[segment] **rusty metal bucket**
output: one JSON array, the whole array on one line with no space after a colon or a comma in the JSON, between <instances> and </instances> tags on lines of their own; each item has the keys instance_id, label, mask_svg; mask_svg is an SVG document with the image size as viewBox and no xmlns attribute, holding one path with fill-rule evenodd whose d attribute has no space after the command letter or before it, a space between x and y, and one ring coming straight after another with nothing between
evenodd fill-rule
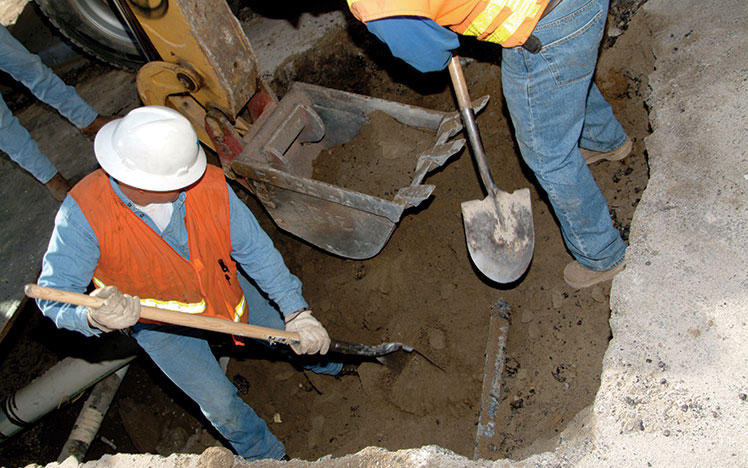
<instances>
[{"instance_id":1,"label":"rusty metal bucket","mask_svg":"<svg viewBox=\"0 0 748 468\"><path fill-rule=\"evenodd\" d=\"M436 186L422 183L429 172L443 165L464 147L465 139L452 137L463 129L459 112L446 113L313 85L295 82L273 110L263 114L243 139L247 144L231 164L232 171L247 180L250 188L280 228L328 252L350 259L368 259L379 253L391 236L404 211L417 206L431 195ZM434 145L420 154L403 154L402 158L412 158L415 170L410 184L399 189L391 200L355 191L313 179L313 162L324 149L350 142L369 121L367 115L374 111L382 111L405 125L417 127L434 133ZM489 100L487 95L473 104L476 111L481 110Z\"/></svg>"}]
</instances>

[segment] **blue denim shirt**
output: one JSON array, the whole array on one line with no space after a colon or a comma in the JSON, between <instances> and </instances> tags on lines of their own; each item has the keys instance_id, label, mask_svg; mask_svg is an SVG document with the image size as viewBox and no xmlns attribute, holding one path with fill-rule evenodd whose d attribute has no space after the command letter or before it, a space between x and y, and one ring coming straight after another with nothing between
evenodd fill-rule
<instances>
[{"instance_id":1,"label":"blue denim shirt","mask_svg":"<svg viewBox=\"0 0 748 468\"><path fill-rule=\"evenodd\" d=\"M281 256L246 205L240 200L229 186L230 226L232 249L232 257L279 308L284 315L308 306L302 295L301 281L289 272ZM74 199L68 195L62 204L55 220L55 225L43 263L42 272L38 281L39 285L75 292L85 292L91 281L100 256L99 244L92 228ZM112 188L122 201L184 258L189 260L188 236L184 221L185 211L185 192L181 193L173 203L173 210L170 222L162 232L146 214L139 210L122 192L114 180L110 178ZM100 331L89 326L86 315L87 307L46 300L36 300L43 314L53 320L57 327L77 331L87 336L98 335Z\"/></svg>"}]
</instances>

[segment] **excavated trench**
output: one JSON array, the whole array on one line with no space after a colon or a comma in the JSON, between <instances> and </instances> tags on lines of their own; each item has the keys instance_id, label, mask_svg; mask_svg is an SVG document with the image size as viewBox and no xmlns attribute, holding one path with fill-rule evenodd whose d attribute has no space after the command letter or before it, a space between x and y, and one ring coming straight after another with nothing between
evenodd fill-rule
<instances>
[{"instance_id":1,"label":"excavated trench","mask_svg":"<svg viewBox=\"0 0 748 468\"><path fill-rule=\"evenodd\" d=\"M486 282L468 260L459 203L485 197L470 154L464 151L424 181L437 186L432 198L417 209L406 212L383 251L367 261L338 259L276 229L255 198L236 187L281 251L291 271L303 280L305 297L334 338L369 344L391 341L407 343L430 357L443 371L417 356L398 376L376 363L364 362L356 374L337 378L313 375L254 345L233 349L222 337L215 337L216 355L232 355L227 372L239 392L286 445L290 457L313 461L325 455L343 456L373 445L392 450L435 444L467 457L473 456L481 396L490 313L502 300L511 306L496 434L489 458L521 458L536 450L532 445L559 432L581 410L591 404L599 385L602 358L609 340L609 283L576 292L564 283L560 272L570 260L547 200L518 156L500 87L500 68L494 49L467 41L459 53L474 60L464 70L472 98L490 94L491 101L478 120L496 184L508 192L525 186L531 189L537 246L528 274L514 285L502 286ZM456 109L446 73L416 75L394 58L362 28L351 24L348 30L329 34L313 51L287 61L277 71L272 85L281 96L291 81L296 80L442 111ZM107 453L200 453L208 446L221 443L195 407L142 355L131 366L86 459L96 459ZM648 63L631 59L635 41L608 41L595 79L635 144L633 155L620 162L597 162L590 168L609 204L614 221L626 240L633 213L648 176L642 140L649 132L643 103ZM355 190L388 198L413 169L416 157L383 157L378 164L371 158L407 142L396 122L374 118L356 142L320 155L315 174L323 180L355 185ZM20 387L64 356L91 354L92 341L56 328L29 303L0 347L0 397ZM87 394L0 445L2 466L54 462L85 398Z\"/></svg>"}]
</instances>

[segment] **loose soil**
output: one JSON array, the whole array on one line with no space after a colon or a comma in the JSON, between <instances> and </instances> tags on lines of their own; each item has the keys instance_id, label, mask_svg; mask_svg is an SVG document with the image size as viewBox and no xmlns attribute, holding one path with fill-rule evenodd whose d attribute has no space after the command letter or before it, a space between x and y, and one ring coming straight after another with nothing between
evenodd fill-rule
<instances>
[{"instance_id":1,"label":"loose soil","mask_svg":"<svg viewBox=\"0 0 748 468\"><path fill-rule=\"evenodd\" d=\"M418 208L406 212L383 251L370 260L355 261L334 257L278 230L252 195L237 189L282 252L291 271L303 280L305 297L333 338L369 344L394 341L411 345L434 361L442 370L417 355L399 376L373 361L360 364L357 374L340 377L319 376L302 370L257 344L235 349L217 344L216 355L232 355L227 374L243 397L286 445L290 457L312 460L331 454L338 457L373 445L393 450L434 444L472 458L480 407L489 314L500 300L511 305L504 380L496 426L499 433L492 458L527 456L533 442L556 435L581 410L591 404L599 385L602 358L609 341L609 283L582 290L570 289L562 279L562 268L571 260L547 200L519 155L502 99L499 60L496 49L465 40L459 55L472 59L464 71L472 97L492 96L478 122L496 185L507 191L530 187L537 243L533 260L525 276L512 285L498 285L485 280L471 264L462 226L460 202L485 198L470 152L464 151L424 181L437 187L431 199ZM331 35L313 52L289 61L278 72L272 85L281 96L292 79L443 111L457 109L446 73L421 75L404 66L362 28L353 23L347 31ZM114 452L144 453L201 452L207 446L222 443L195 407L142 355L132 365L86 459ZM608 202L615 225L627 239L632 216L648 176L643 140L648 134L648 117L643 101L649 62L634 52L637 42L620 40L602 54L596 81L634 142L634 153L620 162L599 162L590 168ZM92 341L56 328L29 303L0 349L0 396L21 387L72 349L90 349ZM0 462L6 467L54 461L86 395L55 413L0 446ZM371 166L403 161L374 154L377 147L399 144L406 129L382 131L390 123L373 120L360 136L367 143L349 142L331 164L320 154L317 176L345 185L353 174L369 184ZM351 185L355 190L380 190L379 196L392 194L413 167L403 167L391 179L379 178L374 186ZM403 159L418 148L403 150Z\"/></svg>"},{"instance_id":2,"label":"loose soil","mask_svg":"<svg viewBox=\"0 0 748 468\"><path fill-rule=\"evenodd\" d=\"M359 192L391 200L400 188L410 185L417 158L434 144L434 133L402 124L383 111L374 111L368 115L369 121L360 130L357 136L348 142L321 151L313 163L313 173L312 178Z\"/></svg>"}]
</instances>

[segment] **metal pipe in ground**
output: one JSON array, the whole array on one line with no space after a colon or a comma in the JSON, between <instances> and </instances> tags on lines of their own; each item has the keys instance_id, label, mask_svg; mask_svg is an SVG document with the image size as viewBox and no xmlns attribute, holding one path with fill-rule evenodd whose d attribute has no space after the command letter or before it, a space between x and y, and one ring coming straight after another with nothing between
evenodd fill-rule
<instances>
[{"instance_id":1,"label":"metal pipe in ground","mask_svg":"<svg viewBox=\"0 0 748 468\"><path fill-rule=\"evenodd\" d=\"M78 462L82 461L91 443L98 432L102 422L117 391L129 368L128 364L97 383L85 403L75 423L71 432L58 457L57 462L61 463L71 456L75 458Z\"/></svg>"},{"instance_id":2,"label":"metal pipe in ground","mask_svg":"<svg viewBox=\"0 0 748 468\"><path fill-rule=\"evenodd\" d=\"M69 357L62 360L24 388L12 394L3 400L0 409L0 443L33 423L51 411L64 405L69 402L83 391L127 364L135 358L134 354L126 358L92 363L81 359Z\"/></svg>"},{"instance_id":3,"label":"metal pipe in ground","mask_svg":"<svg viewBox=\"0 0 748 468\"><path fill-rule=\"evenodd\" d=\"M501 389L505 364L505 352L509 323L509 313L512 305L502 299L495 305L491 307L489 328L486 349L480 414L475 442L475 447L473 459L495 459L499 456L496 438L496 430L495 423L501 403Z\"/></svg>"}]
</instances>

